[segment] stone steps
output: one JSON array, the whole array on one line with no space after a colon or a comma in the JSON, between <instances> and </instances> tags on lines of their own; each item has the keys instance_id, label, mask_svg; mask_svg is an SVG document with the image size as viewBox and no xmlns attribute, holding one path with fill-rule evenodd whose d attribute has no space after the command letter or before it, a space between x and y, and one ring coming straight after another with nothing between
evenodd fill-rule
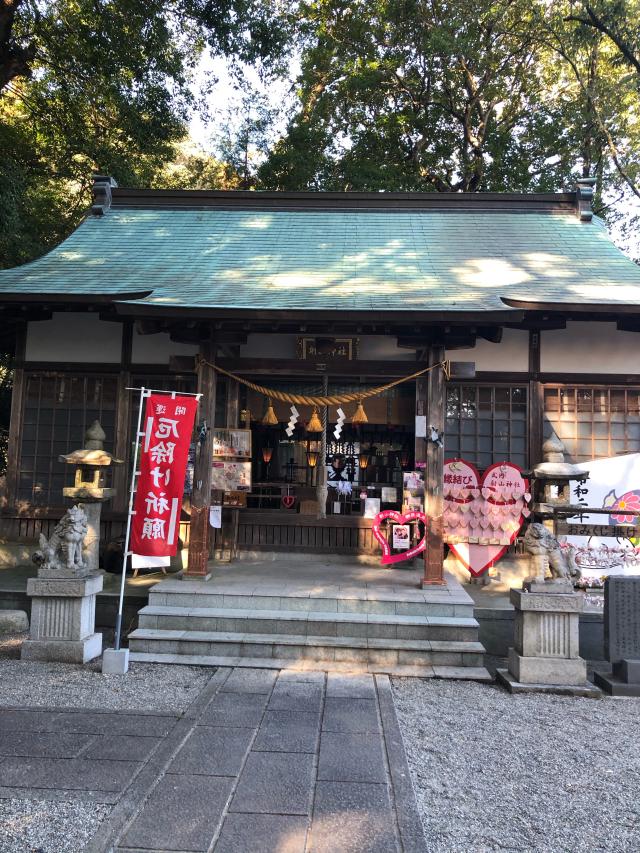
<instances>
[{"instance_id":1,"label":"stone steps","mask_svg":"<svg viewBox=\"0 0 640 853\"><path fill-rule=\"evenodd\" d=\"M160 653L131 652L130 657L131 662L175 664L194 666L263 668L296 671L322 671L381 674L404 677L434 678L490 682L494 680L487 669L481 666L402 666L367 664L329 660L314 660L306 659L298 660L274 658L196 655Z\"/></svg>"},{"instance_id":2,"label":"stone steps","mask_svg":"<svg viewBox=\"0 0 640 853\"><path fill-rule=\"evenodd\" d=\"M465 666L482 666L484 649L479 642L406 640L365 638L343 636L335 637L298 636L289 634L225 633L217 631L177 630L140 628L129 635L129 646L132 652L213 656L227 656L335 661L388 666Z\"/></svg>"},{"instance_id":3,"label":"stone steps","mask_svg":"<svg viewBox=\"0 0 640 853\"><path fill-rule=\"evenodd\" d=\"M369 613L383 615L398 615L458 617L473 617L474 603L465 592L458 595L436 591L409 594L378 591L357 594L346 592L331 595L293 591L284 595L257 594L235 590L220 592L217 585L198 584L198 591L193 591L192 584L187 585L179 581L164 581L160 588L151 588L149 595L149 604L153 606L169 606L187 608L204 608L254 610L287 610L350 613Z\"/></svg>"},{"instance_id":4,"label":"stone steps","mask_svg":"<svg viewBox=\"0 0 640 853\"><path fill-rule=\"evenodd\" d=\"M388 615L369 613L344 613L300 610L252 610L210 607L184 608L180 607L148 605L139 612L139 627L153 629L229 632L247 634L292 634L298 636L328 637L337 636L388 639L443 640L473 641L477 639L478 622L473 618L465 617Z\"/></svg>"},{"instance_id":5,"label":"stone steps","mask_svg":"<svg viewBox=\"0 0 640 853\"><path fill-rule=\"evenodd\" d=\"M305 668L371 672L424 677L468 677L486 680L490 677L482 665L484 650L478 639L478 624L473 615L473 602L460 586L449 582L446 588L429 590L352 587L333 584L270 584L254 581L186 582L170 579L159 584L150 591L149 604L139 612L139 627L129 635L131 660L192 663L215 666L261 666L271 668Z\"/></svg>"}]
</instances>

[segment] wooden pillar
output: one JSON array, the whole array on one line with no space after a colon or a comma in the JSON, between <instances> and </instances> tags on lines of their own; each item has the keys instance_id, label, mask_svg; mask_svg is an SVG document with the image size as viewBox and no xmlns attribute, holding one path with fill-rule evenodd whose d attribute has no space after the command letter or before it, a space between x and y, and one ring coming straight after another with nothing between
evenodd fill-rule
<instances>
[{"instance_id":1,"label":"wooden pillar","mask_svg":"<svg viewBox=\"0 0 640 853\"><path fill-rule=\"evenodd\" d=\"M207 362L214 363L216 348L212 341L201 342L200 351L201 359L197 367L197 389L201 396L197 415L196 444L193 486L191 500L190 535L188 554L188 566L183 578L206 580L211 576L208 570L209 548L209 512L211 497L213 445L213 433L216 399L216 372ZM200 426L206 423L206 428L200 435Z\"/></svg>"},{"instance_id":2,"label":"wooden pillar","mask_svg":"<svg viewBox=\"0 0 640 853\"><path fill-rule=\"evenodd\" d=\"M14 367L7 455L7 464L5 494L0 493L0 507L5 510L15 511L18 494L18 482L21 459L21 448L23 409L26 384L25 372L23 366L26 354L26 345L27 323L17 330L14 360L19 366Z\"/></svg>"},{"instance_id":3,"label":"wooden pillar","mask_svg":"<svg viewBox=\"0 0 640 853\"><path fill-rule=\"evenodd\" d=\"M224 556L232 561L237 557L240 510L232 508L229 512L229 517L228 521L223 518L222 527L223 540L222 545ZM231 429L237 429L239 421L239 383L227 376L226 385L227 389L226 406L226 428Z\"/></svg>"},{"instance_id":4,"label":"wooden pillar","mask_svg":"<svg viewBox=\"0 0 640 853\"><path fill-rule=\"evenodd\" d=\"M425 513L429 519L422 585L424 587L444 584L443 564L444 554L442 535L444 447L430 440L431 427L435 428L441 436L444 432L446 397L446 388L444 372L441 368L436 368L425 375L426 379L427 436L426 445L425 490ZM443 346L430 346L428 354L428 366L444 361L445 351Z\"/></svg>"},{"instance_id":5,"label":"wooden pillar","mask_svg":"<svg viewBox=\"0 0 640 853\"><path fill-rule=\"evenodd\" d=\"M540 381L541 341L541 334L539 330L533 328L529 333L529 378L528 423L528 464L530 469L542 461L542 446L544 439L544 412L543 389Z\"/></svg>"},{"instance_id":6,"label":"wooden pillar","mask_svg":"<svg viewBox=\"0 0 640 853\"><path fill-rule=\"evenodd\" d=\"M125 513L128 507L129 493L129 476L130 454L133 437L130 433L132 397L132 392L126 390L131 384L131 371L133 323L127 320L122 326L121 368L118 376L116 418L116 424L113 447L115 457L123 460L124 464L114 466L112 470L112 485L117 491L111 507L115 511Z\"/></svg>"}]
</instances>

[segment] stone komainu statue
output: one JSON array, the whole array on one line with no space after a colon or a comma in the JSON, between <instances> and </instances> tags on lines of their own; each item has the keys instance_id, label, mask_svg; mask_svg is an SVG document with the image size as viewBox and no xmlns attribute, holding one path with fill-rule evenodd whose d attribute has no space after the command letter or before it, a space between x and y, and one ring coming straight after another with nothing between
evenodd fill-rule
<instances>
[{"instance_id":1,"label":"stone komainu statue","mask_svg":"<svg viewBox=\"0 0 640 853\"><path fill-rule=\"evenodd\" d=\"M526 551L535 556L547 556L552 578L568 578L580 574L575 561L572 548L568 548L565 553L557 540L549 530L541 523L531 523L526 531L523 542Z\"/></svg>"},{"instance_id":2,"label":"stone komainu statue","mask_svg":"<svg viewBox=\"0 0 640 853\"><path fill-rule=\"evenodd\" d=\"M75 569L84 567L82 552L84 539L87 533L87 517L81 506L75 505L68 510L56 526L50 540L41 533L39 538L40 548L32 556L33 562L43 568L74 571Z\"/></svg>"}]
</instances>

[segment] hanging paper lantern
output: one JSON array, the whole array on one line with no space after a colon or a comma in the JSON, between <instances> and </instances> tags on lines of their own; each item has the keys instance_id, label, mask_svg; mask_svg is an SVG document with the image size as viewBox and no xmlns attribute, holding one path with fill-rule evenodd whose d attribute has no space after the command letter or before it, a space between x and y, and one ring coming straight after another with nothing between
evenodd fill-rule
<instances>
[{"instance_id":1,"label":"hanging paper lantern","mask_svg":"<svg viewBox=\"0 0 640 853\"><path fill-rule=\"evenodd\" d=\"M368 423L368 418L365 411L361 400L359 400L357 408L352 418L352 424L356 425L364 423Z\"/></svg>"},{"instance_id":2,"label":"hanging paper lantern","mask_svg":"<svg viewBox=\"0 0 640 853\"><path fill-rule=\"evenodd\" d=\"M278 424L278 420L273 408L271 399L268 399L268 403L266 411L264 416L262 420L262 424L269 426L274 426Z\"/></svg>"},{"instance_id":3,"label":"hanging paper lantern","mask_svg":"<svg viewBox=\"0 0 640 853\"><path fill-rule=\"evenodd\" d=\"M307 432L313 433L322 432L322 423L318 415L317 407L314 406L311 418L307 426Z\"/></svg>"}]
</instances>

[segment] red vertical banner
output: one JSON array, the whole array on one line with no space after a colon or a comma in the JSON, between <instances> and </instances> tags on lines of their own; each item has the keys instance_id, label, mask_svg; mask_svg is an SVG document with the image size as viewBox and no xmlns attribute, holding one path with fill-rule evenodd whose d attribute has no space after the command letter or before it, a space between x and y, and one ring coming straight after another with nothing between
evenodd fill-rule
<instances>
[{"instance_id":1,"label":"red vertical banner","mask_svg":"<svg viewBox=\"0 0 640 853\"><path fill-rule=\"evenodd\" d=\"M132 520L130 549L133 553L144 556L173 556L177 552L180 519L187 461L197 405L197 399L192 397L152 394L147 399L144 417L142 443L139 465L140 474L138 479L134 505L134 515Z\"/></svg>"}]
</instances>

